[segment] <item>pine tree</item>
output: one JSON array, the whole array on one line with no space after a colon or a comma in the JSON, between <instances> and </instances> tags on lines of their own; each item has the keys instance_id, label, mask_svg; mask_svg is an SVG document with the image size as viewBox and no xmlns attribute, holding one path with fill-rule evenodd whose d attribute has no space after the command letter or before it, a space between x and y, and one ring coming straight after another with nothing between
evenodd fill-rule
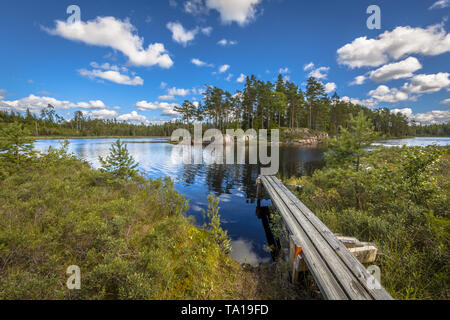
<instances>
[{"instance_id":1,"label":"pine tree","mask_svg":"<svg viewBox=\"0 0 450 320\"><path fill-rule=\"evenodd\" d=\"M341 135L330 140L330 151L327 155L327 161L333 163L340 165L350 162L354 164L355 171L359 173L360 167L360 158L366 153L366 149L372 145L372 144L378 137L374 130L371 120L365 116L362 110L357 117L350 116L349 125L348 129L340 127Z\"/></svg>"},{"instance_id":2,"label":"pine tree","mask_svg":"<svg viewBox=\"0 0 450 320\"><path fill-rule=\"evenodd\" d=\"M102 166L102 170L108 172L112 173L116 178L121 179L130 179L136 177L138 173L136 169L138 165L134 160L132 156L130 156L126 145L119 139L111 146L110 150L110 154L104 159L101 157L98 158Z\"/></svg>"}]
</instances>

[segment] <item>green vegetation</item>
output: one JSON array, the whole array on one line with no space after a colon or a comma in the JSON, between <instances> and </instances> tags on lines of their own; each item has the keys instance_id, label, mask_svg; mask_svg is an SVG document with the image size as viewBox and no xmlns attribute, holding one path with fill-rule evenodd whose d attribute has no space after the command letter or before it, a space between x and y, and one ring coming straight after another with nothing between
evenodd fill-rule
<instances>
[{"instance_id":1,"label":"green vegetation","mask_svg":"<svg viewBox=\"0 0 450 320\"><path fill-rule=\"evenodd\" d=\"M228 236L220 227L218 200L211 196L206 228L195 227L193 220L185 216L188 204L184 197L178 194L170 180L147 180L135 175L133 162L122 143L117 142L111 155L105 161L105 170L94 170L86 163L67 153L67 142L57 149L51 149L45 154L29 154L32 142L25 138L26 132L12 123L4 132L0 156L0 255L0 299L277 299L298 298L297 294L276 271L275 267L254 268L240 265L225 253L230 250ZM81 290L67 290L67 267L77 265L81 270Z\"/></svg>"},{"instance_id":2,"label":"green vegetation","mask_svg":"<svg viewBox=\"0 0 450 320\"><path fill-rule=\"evenodd\" d=\"M104 159L101 157L99 157L100 164L102 165L102 170L106 172L110 172L114 178L123 179L127 179L136 178L138 174L138 170L136 170L138 165L130 155L125 144L119 139L111 145L110 154Z\"/></svg>"},{"instance_id":3,"label":"green vegetation","mask_svg":"<svg viewBox=\"0 0 450 320\"><path fill-rule=\"evenodd\" d=\"M202 122L205 128L234 129L269 129L282 128L288 130L303 128L335 135L340 133L340 126L347 128L350 124L350 115L356 116L361 111L370 118L376 131L386 137L425 136L450 136L450 124L423 126L409 123L405 115L393 113L386 108L374 110L344 101L335 93L331 96L327 95L323 84L314 78L309 78L304 92L294 82L286 81L280 76L275 83L260 81L255 76L247 77L244 88L234 94L213 86L206 86L201 104L187 101L174 109L180 116L177 122L168 122L161 124L132 124L123 121L92 119L84 115L82 111L76 111L71 119L67 121L57 114L53 106L49 105L41 111L39 116L32 114L29 110L24 114L14 112L0 111L0 129L10 123L18 122L35 137L47 136L70 137L99 137L103 136L126 137L143 137L170 136L174 130L182 127L191 128L194 121Z\"/></svg>"},{"instance_id":4,"label":"green vegetation","mask_svg":"<svg viewBox=\"0 0 450 320\"><path fill-rule=\"evenodd\" d=\"M333 232L356 237L361 240L376 243L381 252L377 262L382 270L382 281L386 289L397 299L449 299L450 272L449 255L450 223L449 211L450 205L450 148L432 146L424 148L416 147L388 148L366 151L366 148L374 138L374 134L371 122L361 114L351 120L349 129L341 128L342 136L332 139L326 168L316 171L312 177L293 178L287 183L300 186L301 191L297 193L300 199L315 212L318 216Z\"/></svg>"}]
</instances>

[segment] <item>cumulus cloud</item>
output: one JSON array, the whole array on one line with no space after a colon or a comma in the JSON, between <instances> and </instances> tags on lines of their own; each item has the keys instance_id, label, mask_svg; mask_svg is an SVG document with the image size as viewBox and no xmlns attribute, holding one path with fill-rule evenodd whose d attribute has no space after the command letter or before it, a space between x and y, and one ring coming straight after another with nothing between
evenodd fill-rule
<instances>
[{"instance_id":1,"label":"cumulus cloud","mask_svg":"<svg viewBox=\"0 0 450 320\"><path fill-rule=\"evenodd\" d=\"M179 114L173 110L175 107L179 107L179 105L175 103L159 102L148 102L144 100L137 103L136 104L136 105L140 111L148 111L157 110L162 111L163 115L170 116L176 116Z\"/></svg>"},{"instance_id":2,"label":"cumulus cloud","mask_svg":"<svg viewBox=\"0 0 450 320\"><path fill-rule=\"evenodd\" d=\"M127 20L122 21L113 17L97 17L96 19L85 22L80 21L71 24L63 21L56 21L56 25L55 29L44 28L49 34L59 36L74 41L79 41L89 45L108 47L121 52L129 58L129 63L138 66L152 66L157 65L163 68L172 68L173 62L162 43L152 43L144 50L144 39L140 37L136 34L136 28Z\"/></svg>"},{"instance_id":3,"label":"cumulus cloud","mask_svg":"<svg viewBox=\"0 0 450 320\"><path fill-rule=\"evenodd\" d=\"M242 72L239 77L238 77L236 81L239 83L244 83L246 79L246 74L245 76Z\"/></svg>"},{"instance_id":4,"label":"cumulus cloud","mask_svg":"<svg viewBox=\"0 0 450 320\"><path fill-rule=\"evenodd\" d=\"M392 109L391 112L394 113L401 113L407 117L411 120L423 125L437 124L448 123L450 122L450 110L433 110L429 112L423 113L414 114L411 108L404 108L402 109Z\"/></svg>"},{"instance_id":5,"label":"cumulus cloud","mask_svg":"<svg viewBox=\"0 0 450 320\"><path fill-rule=\"evenodd\" d=\"M190 89L185 89L173 87L168 90L168 94L172 96L185 96L189 94L190 93Z\"/></svg>"},{"instance_id":6,"label":"cumulus cloud","mask_svg":"<svg viewBox=\"0 0 450 320\"><path fill-rule=\"evenodd\" d=\"M237 44L239 42L232 40L223 39L219 41L218 40L217 44L224 47L228 46L232 46Z\"/></svg>"},{"instance_id":7,"label":"cumulus cloud","mask_svg":"<svg viewBox=\"0 0 450 320\"><path fill-rule=\"evenodd\" d=\"M118 115L116 111L106 109L102 109L100 110L94 110L89 112L87 111L83 111L83 115L87 117L89 117L93 119L102 119L102 120L115 118Z\"/></svg>"},{"instance_id":8,"label":"cumulus cloud","mask_svg":"<svg viewBox=\"0 0 450 320\"><path fill-rule=\"evenodd\" d=\"M104 103L100 100L92 100L88 102L81 102L75 103L70 101L64 100L58 100L52 97L42 96L37 96L32 94L27 97L16 100L11 101L1 100L1 105L3 109L7 109L12 111L21 112L25 112L28 108L33 113L39 113L42 109L46 108L49 104L59 110L76 109L105 109L107 108Z\"/></svg>"},{"instance_id":9,"label":"cumulus cloud","mask_svg":"<svg viewBox=\"0 0 450 320\"><path fill-rule=\"evenodd\" d=\"M290 72L289 68L285 67L287 68L280 68L279 71L280 74L286 74L290 73Z\"/></svg>"},{"instance_id":10,"label":"cumulus cloud","mask_svg":"<svg viewBox=\"0 0 450 320\"><path fill-rule=\"evenodd\" d=\"M422 74L414 76L409 83L407 83L403 86L403 90L410 93L414 93L418 94L425 93L433 93L441 91L441 90L450 86L450 78L449 80L450 73L439 73L435 74Z\"/></svg>"},{"instance_id":11,"label":"cumulus cloud","mask_svg":"<svg viewBox=\"0 0 450 320\"><path fill-rule=\"evenodd\" d=\"M194 40L198 32L198 28L196 28L192 30L187 30L178 22L170 22L167 24L167 28L172 32L172 39L176 42L181 44L186 47L188 43Z\"/></svg>"},{"instance_id":12,"label":"cumulus cloud","mask_svg":"<svg viewBox=\"0 0 450 320\"><path fill-rule=\"evenodd\" d=\"M408 100L409 98L408 94L396 88L389 88L388 86L384 85L380 85L378 88L369 92L369 96L381 102L396 103L396 102Z\"/></svg>"},{"instance_id":13,"label":"cumulus cloud","mask_svg":"<svg viewBox=\"0 0 450 320\"><path fill-rule=\"evenodd\" d=\"M446 8L450 6L450 0L438 0L428 9L430 10L437 9L441 9Z\"/></svg>"},{"instance_id":14,"label":"cumulus cloud","mask_svg":"<svg viewBox=\"0 0 450 320\"><path fill-rule=\"evenodd\" d=\"M83 76L85 76L91 79L98 78L110 81L119 84L135 86L142 85L144 84L144 80L139 76L135 76L131 78L127 75L119 73L121 72L110 70L104 71L96 69L92 70L81 69L77 71Z\"/></svg>"},{"instance_id":15,"label":"cumulus cloud","mask_svg":"<svg viewBox=\"0 0 450 320\"><path fill-rule=\"evenodd\" d=\"M220 73L224 73L230 69L230 65L226 64L221 66L220 65L219 72Z\"/></svg>"},{"instance_id":16,"label":"cumulus cloud","mask_svg":"<svg viewBox=\"0 0 450 320\"><path fill-rule=\"evenodd\" d=\"M441 100L441 104L443 104L450 105L450 99L446 99L442 101Z\"/></svg>"},{"instance_id":17,"label":"cumulus cloud","mask_svg":"<svg viewBox=\"0 0 450 320\"><path fill-rule=\"evenodd\" d=\"M148 123L148 121L146 117L142 115L140 115L135 111L130 112L132 113L125 114L118 117L117 116L117 120L122 121L133 123Z\"/></svg>"},{"instance_id":18,"label":"cumulus cloud","mask_svg":"<svg viewBox=\"0 0 450 320\"><path fill-rule=\"evenodd\" d=\"M195 15L207 14L209 10L205 5L204 6L203 0L189 0L184 3L184 8L185 12L190 14Z\"/></svg>"},{"instance_id":19,"label":"cumulus cloud","mask_svg":"<svg viewBox=\"0 0 450 320\"><path fill-rule=\"evenodd\" d=\"M422 69L422 65L415 57L410 57L400 62L385 65L377 70L370 72L370 80L377 82L383 82L391 80L395 80L405 78L409 78L413 76L413 73L421 69Z\"/></svg>"},{"instance_id":20,"label":"cumulus cloud","mask_svg":"<svg viewBox=\"0 0 450 320\"><path fill-rule=\"evenodd\" d=\"M211 34L213 30L213 28L209 26L210 27L205 27L201 28L201 32L205 35L207 36L211 35Z\"/></svg>"},{"instance_id":21,"label":"cumulus cloud","mask_svg":"<svg viewBox=\"0 0 450 320\"><path fill-rule=\"evenodd\" d=\"M336 83L332 82L328 83L327 83L324 85L325 91L327 94L331 93L335 91L336 91L337 87Z\"/></svg>"},{"instance_id":22,"label":"cumulus cloud","mask_svg":"<svg viewBox=\"0 0 450 320\"><path fill-rule=\"evenodd\" d=\"M191 63L199 67L214 67L214 65L212 64L207 63L199 59L195 58L191 60Z\"/></svg>"},{"instance_id":23,"label":"cumulus cloud","mask_svg":"<svg viewBox=\"0 0 450 320\"><path fill-rule=\"evenodd\" d=\"M257 12L257 7L261 0L206 0L206 6L207 8L215 10L219 12L222 22L226 24L236 22L238 25L243 26L254 20Z\"/></svg>"},{"instance_id":24,"label":"cumulus cloud","mask_svg":"<svg viewBox=\"0 0 450 320\"><path fill-rule=\"evenodd\" d=\"M320 67L313 70L309 73L309 77L313 77L319 80L326 79L327 79L328 75L328 73L330 69L329 67Z\"/></svg>"},{"instance_id":25,"label":"cumulus cloud","mask_svg":"<svg viewBox=\"0 0 450 320\"><path fill-rule=\"evenodd\" d=\"M372 98L363 100L356 98L351 98L347 96L345 96L341 98L341 101L348 102L346 103L351 103L355 105L359 105L364 106L370 108L376 108L374 107L378 106L378 101Z\"/></svg>"},{"instance_id":26,"label":"cumulus cloud","mask_svg":"<svg viewBox=\"0 0 450 320\"><path fill-rule=\"evenodd\" d=\"M313 62L310 62L310 63L304 66L304 71L308 71L313 69L315 65Z\"/></svg>"},{"instance_id":27,"label":"cumulus cloud","mask_svg":"<svg viewBox=\"0 0 450 320\"><path fill-rule=\"evenodd\" d=\"M360 76L355 77L354 81L349 84L351 85L360 85L364 84L367 78L366 76L362 75Z\"/></svg>"},{"instance_id":28,"label":"cumulus cloud","mask_svg":"<svg viewBox=\"0 0 450 320\"><path fill-rule=\"evenodd\" d=\"M387 31L379 35L377 39L369 39L366 37L361 37L356 39L352 42L338 49L338 62L351 68L370 67L376 67L385 64L391 60L397 60L409 54L419 54L427 56L433 56L442 54L450 51L450 36L441 24L437 24L425 28L405 26L398 27L391 31Z\"/></svg>"}]
</instances>

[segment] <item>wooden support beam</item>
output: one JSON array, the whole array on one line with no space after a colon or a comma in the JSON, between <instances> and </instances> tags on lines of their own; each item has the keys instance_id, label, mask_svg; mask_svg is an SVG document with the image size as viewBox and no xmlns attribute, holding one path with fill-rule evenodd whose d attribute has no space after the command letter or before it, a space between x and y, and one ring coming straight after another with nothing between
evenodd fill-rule
<instances>
[{"instance_id":1,"label":"wooden support beam","mask_svg":"<svg viewBox=\"0 0 450 320\"><path fill-rule=\"evenodd\" d=\"M306 264L302 256L303 249L298 239L293 235L291 235L289 240L290 240L289 262L291 277L291 281L294 285L298 283L298 279L299 273L307 270Z\"/></svg>"}]
</instances>

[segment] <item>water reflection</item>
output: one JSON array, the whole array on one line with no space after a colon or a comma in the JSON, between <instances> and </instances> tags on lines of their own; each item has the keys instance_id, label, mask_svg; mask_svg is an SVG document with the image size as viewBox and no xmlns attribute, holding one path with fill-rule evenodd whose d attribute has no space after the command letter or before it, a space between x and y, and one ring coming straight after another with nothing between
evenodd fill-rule
<instances>
[{"instance_id":1,"label":"water reflection","mask_svg":"<svg viewBox=\"0 0 450 320\"><path fill-rule=\"evenodd\" d=\"M263 263L270 262L271 258L267 257L261 257L254 249L253 243L247 240L243 239L240 239L231 241L232 249L233 247L232 257L237 261L241 263L245 263L253 266L257 266Z\"/></svg>"},{"instance_id":2,"label":"water reflection","mask_svg":"<svg viewBox=\"0 0 450 320\"><path fill-rule=\"evenodd\" d=\"M416 146L423 147L431 145L446 146L450 145L450 137L416 137L418 138L397 139L387 140L383 140L376 143L373 145L381 145L387 147L393 147L410 146L414 147Z\"/></svg>"}]
</instances>

